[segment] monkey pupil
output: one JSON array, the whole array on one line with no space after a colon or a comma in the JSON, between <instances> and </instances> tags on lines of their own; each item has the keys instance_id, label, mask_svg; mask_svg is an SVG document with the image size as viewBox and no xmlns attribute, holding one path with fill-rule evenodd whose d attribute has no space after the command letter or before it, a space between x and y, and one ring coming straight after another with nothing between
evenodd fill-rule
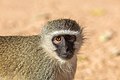
<instances>
[{"instance_id":1,"label":"monkey pupil","mask_svg":"<svg viewBox=\"0 0 120 80\"><path fill-rule=\"evenodd\" d=\"M58 41L61 41L61 36L59 36L55 39Z\"/></svg>"}]
</instances>

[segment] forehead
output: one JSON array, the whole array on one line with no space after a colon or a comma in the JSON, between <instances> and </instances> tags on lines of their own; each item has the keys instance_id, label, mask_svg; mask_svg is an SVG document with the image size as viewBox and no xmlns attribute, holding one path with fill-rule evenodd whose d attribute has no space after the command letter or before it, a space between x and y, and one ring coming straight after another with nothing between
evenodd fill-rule
<instances>
[{"instance_id":1,"label":"forehead","mask_svg":"<svg viewBox=\"0 0 120 80\"><path fill-rule=\"evenodd\" d=\"M47 24L46 29L51 30L49 31L56 30L54 31L61 30L68 30L75 31L79 31L80 29L79 25L75 22L77 21L67 19L63 19L61 20L55 20L48 22L48 26Z\"/></svg>"}]
</instances>

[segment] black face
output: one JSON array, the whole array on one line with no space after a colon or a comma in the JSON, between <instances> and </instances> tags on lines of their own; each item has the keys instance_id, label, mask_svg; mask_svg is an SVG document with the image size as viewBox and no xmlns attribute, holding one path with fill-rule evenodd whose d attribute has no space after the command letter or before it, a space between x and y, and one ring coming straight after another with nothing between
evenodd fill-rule
<instances>
[{"instance_id":1,"label":"black face","mask_svg":"<svg viewBox=\"0 0 120 80\"><path fill-rule=\"evenodd\" d=\"M76 36L72 35L58 35L60 36L55 36L52 40L53 43L56 47L57 48L56 51L58 54L57 55L62 58L65 59L71 59L73 57L75 49L74 48L74 43L76 40Z\"/></svg>"}]
</instances>

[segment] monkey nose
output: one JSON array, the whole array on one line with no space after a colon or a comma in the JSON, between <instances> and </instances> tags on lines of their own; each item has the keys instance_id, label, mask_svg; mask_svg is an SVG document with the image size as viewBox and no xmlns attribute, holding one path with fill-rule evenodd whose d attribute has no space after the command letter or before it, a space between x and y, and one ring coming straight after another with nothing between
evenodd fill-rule
<instances>
[{"instance_id":1,"label":"monkey nose","mask_svg":"<svg viewBox=\"0 0 120 80\"><path fill-rule=\"evenodd\" d=\"M68 47L66 45L63 50L63 54L66 54L68 51Z\"/></svg>"}]
</instances>

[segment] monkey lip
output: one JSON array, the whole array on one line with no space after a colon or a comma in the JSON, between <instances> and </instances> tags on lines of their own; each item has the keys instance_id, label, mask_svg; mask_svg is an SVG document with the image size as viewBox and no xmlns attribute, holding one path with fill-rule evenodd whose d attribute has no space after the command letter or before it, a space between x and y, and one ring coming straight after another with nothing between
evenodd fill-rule
<instances>
[{"instance_id":1,"label":"monkey lip","mask_svg":"<svg viewBox=\"0 0 120 80\"><path fill-rule=\"evenodd\" d=\"M72 53L63 53L65 54L60 54L59 57L60 57L67 60L67 59L71 59L72 58L74 54Z\"/></svg>"}]
</instances>

